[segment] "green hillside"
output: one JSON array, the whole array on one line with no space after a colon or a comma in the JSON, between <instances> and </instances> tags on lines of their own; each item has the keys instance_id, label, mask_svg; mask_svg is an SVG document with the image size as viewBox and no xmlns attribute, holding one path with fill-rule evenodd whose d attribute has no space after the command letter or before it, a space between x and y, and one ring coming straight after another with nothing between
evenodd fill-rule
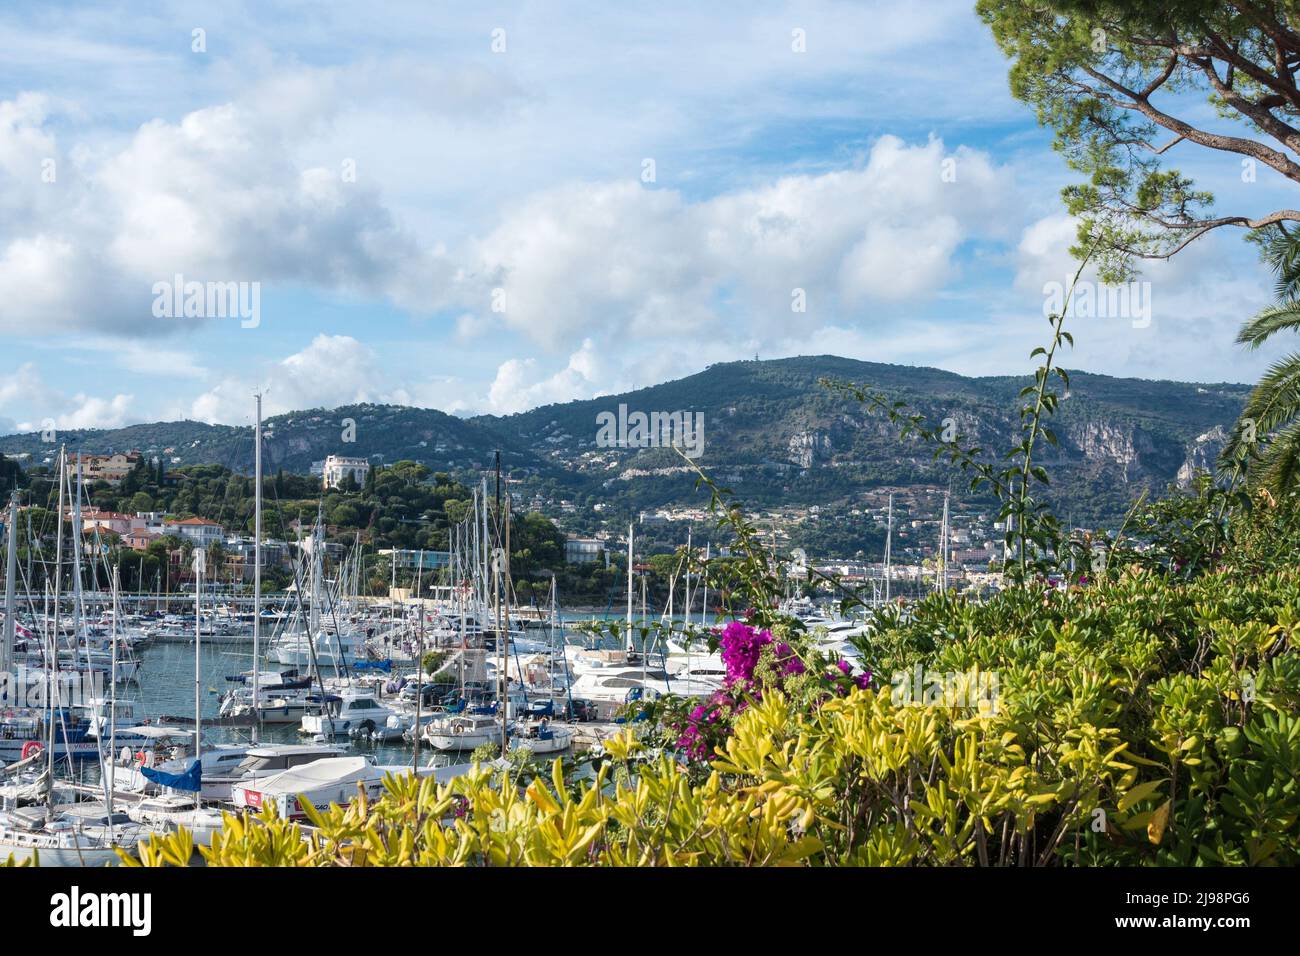
<instances>
[{"instance_id":1,"label":"green hillside","mask_svg":"<svg viewBox=\"0 0 1300 956\"><path fill-rule=\"evenodd\" d=\"M888 423L819 383L822 378L866 384L907 402L937 424L948 418L966 441L991 449L1006 448L1016 428L1016 396L1025 379L1013 377L970 378L939 370L818 356L718 364L694 375L620 395L544 406L517 415L458 418L433 409L372 405L304 410L266 421L265 468L303 474L329 454L359 455L384 463L408 459L471 481L489 467L498 448L519 493L572 504L573 513L590 515L599 502L606 518L625 519L641 510L700 501L693 478L674 451L663 448L599 448L596 441L598 415L626 405L629 411L703 413L703 467L757 507L845 506L875 488L950 485L959 496L965 485L922 446L899 446ZM1076 521L1114 520L1142 490L1157 491L1214 461L1224 429L1234 420L1249 389L1243 385L1144 381L1075 372L1055 424L1062 446L1046 463L1053 468L1056 494ZM91 452L134 449L169 465L219 464L238 471L252 470L252 429L184 421L132 425L121 429L69 431L58 436L70 449ZM0 453L29 455L33 465L52 455L52 446L36 434L0 437Z\"/></svg>"}]
</instances>

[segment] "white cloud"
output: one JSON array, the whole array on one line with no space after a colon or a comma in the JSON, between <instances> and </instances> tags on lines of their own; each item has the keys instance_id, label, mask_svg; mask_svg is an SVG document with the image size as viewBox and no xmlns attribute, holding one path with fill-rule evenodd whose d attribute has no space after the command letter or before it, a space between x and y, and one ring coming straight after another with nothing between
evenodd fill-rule
<instances>
[{"instance_id":1,"label":"white cloud","mask_svg":"<svg viewBox=\"0 0 1300 956\"><path fill-rule=\"evenodd\" d=\"M116 394L108 398L90 395L83 392L67 395L48 385L34 363L28 362L0 380L0 409L21 406L30 420L16 422L10 418L5 423L10 430L23 433L41 430L51 421L56 429L119 428L132 420L131 411L133 396L129 394Z\"/></svg>"},{"instance_id":2,"label":"white cloud","mask_svg":"<svg viewBox=\"0 0 1300 956\"><path fill-rule=\"evenodd\" d=\"M342 167L304 166L289 154L291 130L271 125L259 111L232 103L196 110L175 123L155 119L142 125L123 147L103 155L59 153L43 124L48 118L40 98L24 97L0 104L0 166L23 173L0 190L0 209L9 214L0 223L0 297L7 305L0 317L0 331L31 336L68 329L152 336L186 330L183 322L152 317L153 284L180 275L201 281L290 282L373 297L386 295L417 312L425 307L442 266L395 223L372 185L344 180ZM59 175L54 183L40 183L41 158L52 155Z\"/></svg>"},{"instance_id":3,"label":"white cloud","mask_svg":"<svg viewBox=\"0 0 1300 956\"><path fill-rule=\"evenodd\" d=\"M1140 302L1149 308L1149 317L1133 309L1090 306L1085 296L1097 302L1109 294L1091 264L1084 269L1065 328L1074 335L1075 345L1062 354L1065 366L1121 376L1224 381L1252 381L1268 363L1265 355L1245 352L1233 344L1238 326L1269 300L1268 278L1262 269L1244 268L1239 232L1219 231L1202 238L1170 260L1150 260L1140 263L1141 271L1126 291L1131 303ZM1008 358L1023 355L1046 339L1044 308L1050 292L1068 288L1080 266L1068 251L1076 242L1077 221L1063 213L1054 213L1026 224L1014 252L1015 272L1011 290L1002 293L981 324L989 332L985 342L974 342L949 368L981 374L1007 370Z\"/></svg>"},{"instance_id":4,"label":"white cloud","mask_svg":"<svg viewBox=\"0 0 1300 956\"><path fill-rule=\"evenodd\" d=\"M270 409L384 398L461 411L510 409L652 383L739 355L831 351L980 371L1010 371L1042 336L1041 285L1067 276L1073 224L1056 210L1062 169L1006 89L1004 59L966 2L780 3L738 13L678 4L645 11L552 5L492 6L428 17L421 4L395 3L360 21L344 9L321 9L309 22L273 6L233 5L202 12L179 0L171 18L133 18L125 5L78 11L52 35L45 20L21 9L0 11L0 60L21 64L24 82L43 90L0 102L0 328L19 347L71 350L123 342L74 386L103 395L132 391L150 419L159 403L210 420L247 421L253 387L273 380ZM1228 346L1236 323L1255 303L1255 285L1191 249L1156 280L1154 331L1082 327L1073 361L1132 374L1249 375ZM180 272L190 279L262 281L266 336L230 341L151 314L152 284ZM309 341L315 304L375 337L320 336L287 360L266 353L264 342ZM440 346L417 371L392 342L426 333ZM211 52L193 57L175 19L207 26ZM979 130L985 151L942 141L927 130ZM487 29L508 29L509 55L489 54ZM638 181L644 157L656 158L658 183ZM805 290L808 312L791 312L792 289ZM805 31L807 54L791 51L791 29ZM57 183L39 180L45 158L56 160ZM505 290L505 313L492 312L494 289ZM85 414L112 418L114 398ZM42 401L72 415L71 397ZM344 182L344 161L356 160L356 182ZM201 380L177 398L178 377Z\"/></svg>"},{"instance_id":5,"label":"white cloud","mask_svg":"<svg viewBox=\"0 0 1300 956\"><path fill-rule=\"evenodd\" d=\"M383 397L383 401L395 404L436 409L451 414L482 412L484 403L473 396L470 385L458 376L440 375L404 385L399 385Z\"/></svg>"},{"instance_id":6,"label":"white cloud","mask_svg":"<svg viewBox=\"0 0 1300 956\"><path fill-rule=\"evenodd\" d=\"M542 405L594 397L604 391L605 376L593 342L587 338L578 351L574 352L563 369L549 376L541 376L536 358L510 359L500 365L488 393L487 410L500 414L507 414Z\"/></svg>"},{"instance_id":7,"label":"white cloud","mask_svg":"<svg viewBox=\"0 0 1300 956\"><path fill-rule=\"evenodd\" d=\"M252 415L254 391L264 389L263 412L267 416L314 407L328 407L377 400L384 380L371 349L351 336L319 334L305 348L277 362L270 363L253 373L226 378L192 402L186 414L195 419L211 423L243 423Z\"/></svg>"},{"instance_id":8,"label":"white cloud","mask_svg":"<svg viewBox=\"0 0 1300 956\"><path fill-rule=\"evenodd\" d=\"M887 135L877 141L864 165L834 172L783 177L770 185L739 190L691 203L672 189L648 189L635 182L574 184L548 191L510 208L499 226L474 244L457 304L487 312L494 287L505 291L501 321L541 345L565 347L592 335L640 337L646 339L716 335L716 326L741 312L747 331L778 332L791 322L792 290L804 289L814 324L850 320L861 304L928 297L957 279L954 256L963 242L1011 234L1009 177L984 154L964 148L949 154L938 138L916 146ZM958 180L946 181L943 161L954 159Z\"/></svg>"},{"instance_id":9,"label":"white cloud","mask_svg":"<svg viewBox=\"0 0 1300 956\"><path fill-rule=\"evenodd\" d=\"M130 420L130 407L133 399L131 395L118 394L108 399L77 393L71 400L71 407L66 411L54 417L56 427L60 429L120 428ZM35 430L38 426L32 425L27 430Z\"/></svg>"},{"instance_id":10,"label":"white cloud","mask_svg":"<svg viewBox=\"0 0 1300 956\"><path fill-rule=\"evenodd\" d=\"M46 387L34 363L28 362L20 366L11 374L0 377L0 407L11 406L21 398L40 402L49 400L52 394Z\"/></svg>"},{"instance_id":11,"label":"white cloud","mask_svg":"<svg viewBox=\"0 0 1300 956\"><path fill-rule=\"evenodd\" d=\"M292 136L332 122L338 77L318 71L291 75L284 100L268 97L253 106L234 102L192 111L174 123L155 119L141 125L121 148L59 159L61 200L0 224L0 294L8 305L0 322L15 335L73 329L151 336L186 331L186 320L156 320L151 313L154 283L182 274L187 280L289 283L390 301L412 313L457 312L462 335L495 318L551 348L572 349L588 336L606 333L664 338L707 331L726 317L725 300L767 329L788 321L791 289L801 287L823 307L841 311L872 301L929 295L953 276L952 257L963 241L994 235L1009 183L987 156L961 147L949 155L936 137L914 147L893 136L880 137L862 165L689 200L676 188L646 188L636 179L572 182L505 203L497 224L451 246L420 241L398 221L367 177L346 182L341 167L305 164L293 154ZM57 152L43 100L29 97L0 104L0 160L28 170L28 193L42 152ZM940 164L946 157L956 163L957 182L945 182ZM504 312L495 311L497 288L505 291ZM470 82L465 97L481 95Z\"/></svg>"},{"instance_id":12,"label":"white cloud","mask_svg":"<svg viewBox=\"0 0 1300 956\"><path fill-rule=\"evenodd\" d=\"M484 385L449 375L420 375L402 381L384 373L374 350L348 335L317 335L304 349L243 375L226 377L185 407L175 409L173 414L211 423L239 424L247 422L252 414L254 391L264 389L263 414L273 415L291 411L364 402L377 402L430 407L451 413L511 413L543 404L593 397L614 388L632 387L601 361L594 341L586 340L557 372L546 374L537 358L511 359L501 362L491 383Z\"/></svg>"},{"instance_id":13,"label":"white cloud","mask_svg":"<svg viewBox=\"0 0 1300 956\"><path fill-rule=\"evenodd\" d=\"M899 301L928 295L953 278L952 257L961 239L962 229L951 216L939 215L923 223L898 225L868 224L865 237L848 252L842 265L842 284L845 295L852 301L888 300Z\"/></svg>"}]
</instances>

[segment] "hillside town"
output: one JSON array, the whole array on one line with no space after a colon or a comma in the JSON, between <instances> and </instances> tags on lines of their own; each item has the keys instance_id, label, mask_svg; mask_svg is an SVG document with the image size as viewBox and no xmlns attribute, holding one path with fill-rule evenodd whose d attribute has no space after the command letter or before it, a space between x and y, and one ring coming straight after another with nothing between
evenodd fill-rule
<instances>
[{"instance_id":1,"label":"hillside town","mask_svg":"<svg viewBox=\"0 0 1300 956\"><path fill-rule=\"evenodd\" d=\"M944 492L937 488L900 487L875 489L853 507L838 510L816 505L749 511L746 517L761 529L774 555L783 556L791 585L817 594L819 583L831 578L856 586L882 585L888 576L891 593L922 594L942 576L946 587L983 593L1000 585L998 563L1003 528L983 511L953 509L944 522ZM210 549L221 558L216 580L232 587L252 581L252 538L208 517L141 511L128 513L87 509L81 513L82 531L92 548L103 549L111 544L140 553L169 544L169 563L176 582L187 580L186 563L190 548ZM527 509L551 520L564 534L563 559L568 565L609 565L625 553L627 524L610 516L600 501L584 513L571 500L537 493L522 499ZM727 541L710 542L714 521L705 507L672 506L637 512L632 519L641 554L671 553L692 540L702 559L706 549L724 559L729 553ZM169 486L186 480L186 469L167 470L160 457L139 450L79 456L82 480L89 486L101 481L112 489L138 470L147 468ZM366 456L330 454L311 467L322 492L358 493L375 467ZM800 544L814 529L849 520L871 529L879 537L843 553L817 553ZM448 552L383 549L379 552L403 570L444 567ZM298 555L297 542L270 538L263 543L264 566L288 570ZM343 543L328 542L323 546L342 552ZM525 484L519 478L506 480L507 487ZM889 538L889 562L884 555L884 536ZM295 534L303 531L294 521Z\"/></svg>"}]
</instances>

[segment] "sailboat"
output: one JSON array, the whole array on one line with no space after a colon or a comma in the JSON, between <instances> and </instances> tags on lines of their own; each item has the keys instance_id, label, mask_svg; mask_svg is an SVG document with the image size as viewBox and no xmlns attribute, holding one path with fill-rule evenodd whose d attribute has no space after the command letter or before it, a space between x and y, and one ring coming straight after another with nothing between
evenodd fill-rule
<instances>
[{"instance_id":1,"label":"sailboat","mask_svg":"<svg viewBox=\"0 0 1300 956\"><path fill-rule=\"evenodd\" d=\"M0 811L0 859L11 856L17 861L31 860L53 866L102 865L118 860L116 849L132 847L148 833L148 829L114 813L111 790L105 789L105 801L56 807L54 800L56 704L59 686L52 671L47 671L47 736L43 746L47 765L42 777L45 793L44 805L17 807ZM47 648L52 661L60 630L63 542L64 495L67 478L66 450L59 452L56 545L52 624L47 636ZM74 620L78 624L79 603L73 600ZM7 606L10 616L16 606L11 599ZM80 568L76 567L74 573L79 581Z\"/></svg>"},{"instance_id":2,"label":"sailboat","mask_svg":"<svg viewBox=\"0 0 1300 956\"><path fill-rule=\"evenodd\" d=\"M527 700L521 689L511 689L507 663L510 651L509 609L502 604L502 576L508 574L509 522L506 516L504 542L498 537L493 548L488 526L487 486L485 478L480 495L476 495L476 504L481 501L483 509L481 528L475 513L475 540L482 534L481 566L475 558L475 575L483 582L479 600L483 610L480 620L494 620L493 632L498 656L494 670L497 700L489 707L476 707L432 719L420 731L422 740L434 749L445 752L466 752L488 744L499 744L502 755L508 751L510 735L514 732L513 717L527 709ZM500 457L497 453L497 515L501 519ZM464 634L464 617L462 613L462 662L468 650ZM462 671L461 692L465 698L465 679Z\"/></svg>"},{"instance_id":3,"label":"sailboat","mask_svg":"<svg viewBox=\"0 0 1300 956\"><path fill-rule=\"evenodd\" d=\"M172 831L184 827L193 834L196 845L210 845L213 836L222 826L223 820L221 812L201 805L203 761L201 707L202 693L201 670L201 603L203 577L206 569L206 552L197 547L192 555L195 578L195 670L194 752L192 757L181 759L189 765L179 774L176 767L142 768L141 773L149 780L173 791L147 798L130 806L126 812L131 820L164 831ZM190 792L194 795L188 798L178 791Z\"/></svg>"},{"instance_id":4,"label":"sailboat","mask_svg":"<svg viewBox=\"0 0 1300 956\"><path fill-rule=\"evenodd\" d=\"M280 665L304 670L310 668L319 674L331 669L339 674L346 674L365 655L361 635L348 631L338 619L327 623L320 612L327 603L332 609L336 603L332 588L325 582L323 557L325 549L323 517L319 509L310 540L309 582L310 586L309 618L305 631L285 632L269 651L269 657Z\"/></svg>"},{"instance_id":5,"label":"sailboat","mask_svg":"<svg viewBox=\"0 0 1300 956\"><path fill-rule=\"evenodd\" d=\"M194 835L196 844L209 845L215 833L221 829L223 817L220 811L202 805L205 768L215 771L213 782L223 795L228 794L232 781L243 778L247 755L255 752L262 763L274 762L274 751L258 747L262 710L260 659L262 505L261 422L261 394L256 398L255 449L255 476L254 579L252 700L254 707L251 744L247 746L225 746L209 752L210 761L205 762L201 734L201 594L207 556L199 548L193 554L195 578L195 679L194 754L184 769L175 764L141 772L150 780L171 788L173 792L148 798L134 805L128 812L132 819L170 830L184 827ZM192 798L183 797L179 790L194 792Z\"/></svg>"},{"instance_id":6,"label":"sailboat","mask_svg":"<svg viewBox=\"0 0 1300 956\"><path fill-rule=\"evenodd\" d=\"M439 751L472 751L483 745L501 741L503 731L501 718L490 714L456 714L429 722L424 726L423 737L430 746ZM508 734L509 730L508 724L504 732Z\"/></svg>"}]
</instances>

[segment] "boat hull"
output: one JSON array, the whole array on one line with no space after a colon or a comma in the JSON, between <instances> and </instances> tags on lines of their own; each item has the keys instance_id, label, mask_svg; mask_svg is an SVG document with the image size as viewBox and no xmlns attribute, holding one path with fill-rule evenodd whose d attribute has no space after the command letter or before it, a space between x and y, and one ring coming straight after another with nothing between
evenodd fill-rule
<instances>
[{"instance_id":1,"label":"boat hull","mask_svg":"<svg viewBox=\"0 0 1300 956\"><path fill-rule=\"evenodd\" d=\"M16 862L24 862L35 858L38 865L42 867L100 867L118 863L120 859L114 849L99 848L78 850L74 848L56 847L40 847L12 846L8 844L0 844L0 857L7 857L11 852Z\"/></svg>"},{"instance_id":2,"label":"boat hull","mask_svg":"<svg viewBox=\"0 0 1300 956\"><path fill-rule=\"evenodd\" d=\"M500 738L500 733L468 733L456 734L439 732L427 735L425 739L436 750L447 752L454 752L472 751L486 744L498 742Z\"/></svg>"}]
</instances>

